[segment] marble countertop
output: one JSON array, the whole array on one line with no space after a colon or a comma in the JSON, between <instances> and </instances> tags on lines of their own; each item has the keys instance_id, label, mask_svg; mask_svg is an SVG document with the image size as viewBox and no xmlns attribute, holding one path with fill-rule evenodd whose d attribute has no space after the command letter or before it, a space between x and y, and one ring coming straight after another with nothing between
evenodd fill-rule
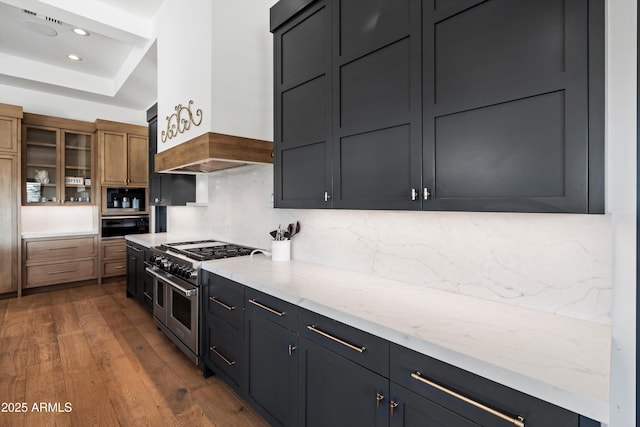
<instances>
[{"instance_id":1,"label":"marble countertop","mask_svg":"<svg viewBox=\"0 0 640 427\"><path fill-rule=\"evenodd\" d=\"M609 326L433 289L301 261L273 262L263 255L249 256L204 262L204 269L391 341L603 423L609 423L609 379L611 334Z\"/></svg>"},{"instance_id":2,"label":"marble countertop","mask_svg":"<svg viewBox=\"0 0 640 427\"><path fill-rule=\"evenodd\" d=\"M611 333L609 326L601 324L442 291L423 286L396 281L301 261L273 262L263 255L249 256L203 262L204 269L383 338L606 424L609 419L609 380ZM149 248L167 242L205 240L208 236L179 233L158 233L125 236L127 240Z\"/></svg>"}]
</instances>

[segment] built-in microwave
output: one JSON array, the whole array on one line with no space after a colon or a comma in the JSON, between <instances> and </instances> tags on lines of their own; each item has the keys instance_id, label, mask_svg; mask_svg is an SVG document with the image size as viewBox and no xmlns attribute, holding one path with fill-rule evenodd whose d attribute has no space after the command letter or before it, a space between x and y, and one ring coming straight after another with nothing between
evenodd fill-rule
<instances>
[{"instance_id":1,"label":"built-in microwave","mask_svg":"<svg viewBox=\"0 0 640 427\"><path fill-rule=\"evenodd\" d=\"M101 235L103 239L116 238L122 237L129 234L144 234L149 233L149 215L138 215L120 216L103 216L101 220Z\"/></svg>"}]
</instances>

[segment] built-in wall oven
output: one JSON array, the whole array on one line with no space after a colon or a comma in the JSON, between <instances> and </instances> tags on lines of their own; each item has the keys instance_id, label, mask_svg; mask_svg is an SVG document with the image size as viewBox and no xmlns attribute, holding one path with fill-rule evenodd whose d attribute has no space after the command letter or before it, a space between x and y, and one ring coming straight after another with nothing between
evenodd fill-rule
<instances>
[{"instance_id":1,"label":"built-in wall oven","mask_svg":"<svg viewBox=\"0 0 640 427\"><path fill-rule=\"evenodd\" d=\"M130 234L144 234L149 233L149 217L148 213L143 215L132 215L102 216L101 221L101 236L103 239L108 238L120 238Z\"/></svg>"}]
</instances>

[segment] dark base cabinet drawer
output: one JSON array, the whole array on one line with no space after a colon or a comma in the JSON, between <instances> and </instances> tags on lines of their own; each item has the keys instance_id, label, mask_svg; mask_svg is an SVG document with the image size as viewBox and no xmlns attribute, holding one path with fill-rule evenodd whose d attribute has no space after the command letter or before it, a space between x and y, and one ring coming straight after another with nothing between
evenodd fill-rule
<instances>
[{"instance_id":1,"label":"dark base cabinet drawer","mask_svg":"<svg viewBox=\"0 0 640 427\"><path fill-rule=\"evenodd\" d=\"M580 424L580 416L569 411L440 361L397 345L391 343L390 356L390 381L401 386L398 390L407 389L435 404L455 413L479 425L500 427L515 425L486 409L489 408L508 418L518 420L520 416L527 427L550 427L554 426L575 427L593 424ZM404 405L400 397L392 396L400 406ZM446 411L443 416L451 416ZM583 418L583 422L590 421ZM476 425L471 423L462 425Z\"/></svg>"},{"instance_id":2,"label":"dark base cabinet drawer","mask_svg":"<svg viewBox=\"0 0 640 427\"><path fill-rule=\"evenodd\" d=\"M299 313L299 331L300 335L386 377L389 375L389 342L383 339L347 325L309 311L304 310Z\"/></svg>"},{"instance_id":3,"label":"dark base cabinet drawer","mask_svg":"<svg viewBox=\"0 0 640 427\"><path fill-rule=\"evenodd\" d=\"M204 359L207 364L216 374L224 374L220 376L233 388L238 391L243 381L243 365L242 356L243 352L242 337L237 331L223 322L207 322L205 340L202 350L204 354Z\"/></svg>"},{"instance_id":4,"label":"dark base cabinet drawer","mask_svg":"<svg viewBox=\"0 0 640 427\"><path fill-rule=\"evenodd\" d=\"M244 290L244 286L240 284L215 274L208 273L203 276L203 284L206 288L205 294L205 298L203 302L205 311L224 320L239 330L243 330L243 324Z\"/></svg>"},{"instance_id":5,"label":"dark base cabinet drawer","mask_svg":"<svg viewBox=\"0 0 640 427\"><path fill-rule=\"evenodd\" d=\"M297 326L298 316L298 307L294 305L277 298L249 288L246 288L246 309L251 311L274 322L279 325L291 330L295 330Z\"/></svg>"}]
</instances>

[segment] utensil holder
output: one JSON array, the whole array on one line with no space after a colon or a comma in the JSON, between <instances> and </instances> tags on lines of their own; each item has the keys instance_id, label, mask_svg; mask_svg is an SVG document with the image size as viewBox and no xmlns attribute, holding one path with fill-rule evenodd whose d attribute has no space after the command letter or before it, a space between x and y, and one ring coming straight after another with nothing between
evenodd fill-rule
<instances>
[{"instance_id":1,"label":"utensil holder","mask_svg":"<svg viewBox=\"0 0 640 427\"><path fill-rule=\"evenodd\" d=\"M271 242L272 261L290 261L290 252L291 244L290 246L291 240L275 240Z\"/></svg>"}]
</instances>

